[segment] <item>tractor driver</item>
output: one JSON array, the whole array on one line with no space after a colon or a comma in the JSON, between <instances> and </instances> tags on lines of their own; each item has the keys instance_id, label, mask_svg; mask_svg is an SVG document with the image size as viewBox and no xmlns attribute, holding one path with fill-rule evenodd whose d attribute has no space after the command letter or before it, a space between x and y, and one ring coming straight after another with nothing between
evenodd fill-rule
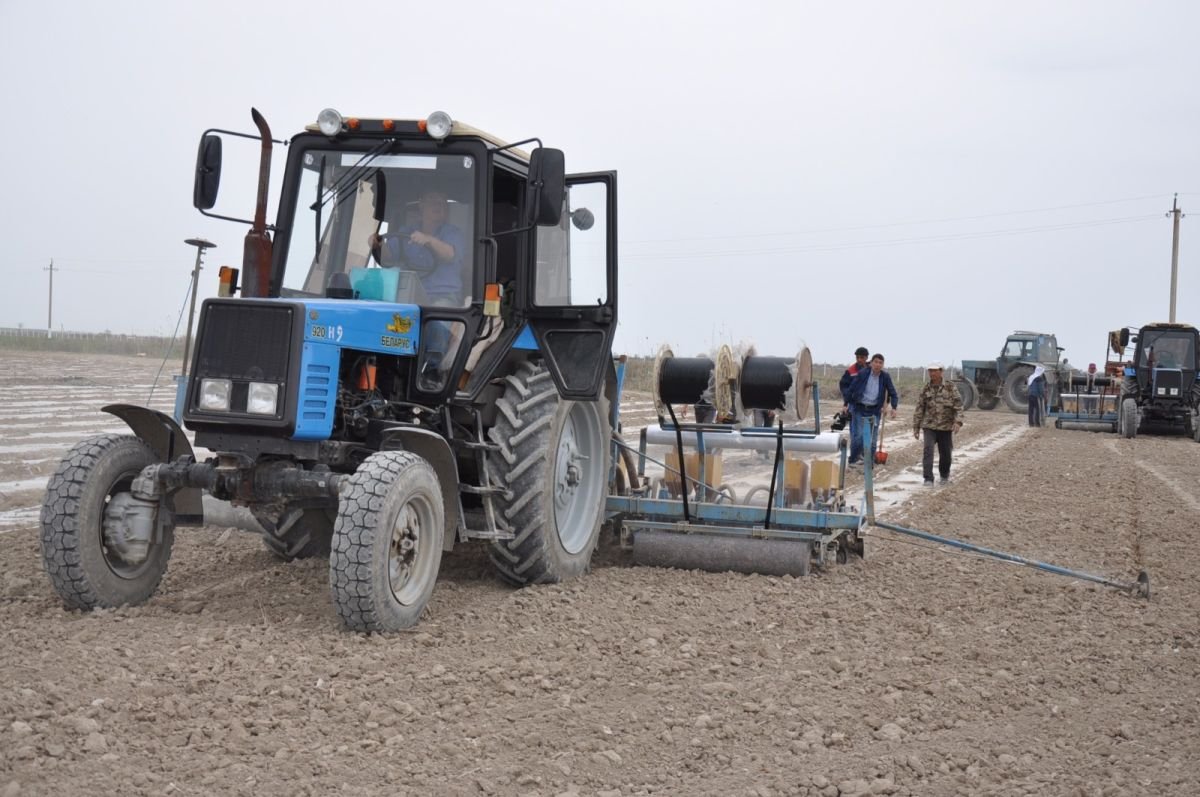
<instances>
[{"instance_id":1,"label":"tractor driver","mask_svg":"<svg viewBox=\"0 0 1200 797\"><path fill-rule=\"evenodd\" d=\"M416 272L426 296L425 306L438 307L461 307L463 299L463 267L465 240L462 230L448 221L449 205L447 194L438 190L427 190L420 195L418 206L419 215L414 221L384 235L374 233L367 239L373 255L383 268L397 267ZM422 372L423 389L437 390L441 379L430 372L446 370L449 366L458 343L449 322L435 321L425 326L425 365Z\"/></svg>"},{"instance_id":2,"label":"tractor driver","mask_svg":"<svg viewBox=\"0 0 1200 797\"><path fill-rule=\"evenodd\" d=\"M402 267L417 273L427 297L427 303L434 306L461 306L463 294L463 263L465 248L464 234L458 227L448 221L449 203L445 193L437 190L428 190L421 195L418 203L419 215L416 221L382 235L374 232L368 239L372 254L382 267Z\"/></svg>"}]
</instances>

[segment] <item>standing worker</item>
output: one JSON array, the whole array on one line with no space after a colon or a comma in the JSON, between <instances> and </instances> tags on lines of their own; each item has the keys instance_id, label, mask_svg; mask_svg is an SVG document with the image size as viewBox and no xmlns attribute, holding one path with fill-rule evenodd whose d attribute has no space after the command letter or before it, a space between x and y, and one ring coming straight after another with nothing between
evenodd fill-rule
<instances>
[{"instance_id":1,"label":"standing worker","mask_svg":"<svg viewBox=\"0 0 1200 797\"><path fill-rule=\"evenodd\" d=\"M850 413L850 421L849 428L853 449L853 441L860 439L861 435L858 416L850 411L851 402L849 392L854 379L858 373L868 369L867 363L869 352L867 348L859 346L855 351L855 362L846 369L839 381L839 389L843 399L842 413ZM856 460L852 458L849 463L853 465Z\"/></svg>"},{"instance_id":2,"label":"standing worker","mask_svg":"<svg viewBox=\"0 0 1200 797\"><path fill-rule=\"evenodd\" d=\"M1027 381L1028 389L1028 425L1039 427L1043 425L1043 404L1045 397L1046 380L1044 374L1045 368L1041 365L1037 365Z\"/></svg>"},{"instance_id":3,"label":"standing worker","mask_svg":"<svg viewBox=\"0 0 1200 797\"><path fill-rule=\"evenodd\" d=\"M938 451L938 467L941 484L949 483L952 460L953 434L962 427L964 410L961 395L955 385L943 381L943 365L936 362L926 366L929 379L917 400L913 418L914 438L919 439L924 431L923 466L924 485L930 486L934 485L933 472L933 454L935 443Z\"/></svg>"},{"instance_id":4,"label":"standing worker","mask_svg":"<svg viewBox=\"0 0 1200 797\"><path fill-rule=\"evenodd\" d=\"M1090 415L1096 412L1097 401L1096 396L1098 390L1095 382L1097 375L1097 367L1095 363L1089 363L1086 375L1086 382L1085 389L1087 394L1083 399L1083 408L1084 412Z\"/></svg>"},{"instance_id":5,"label":"standing worker","mask_svg":"<svg viewBox=\"0 0 1200 797\"><path fill-rule=\"evenodd\" d=\"M885 407L890 403L889 417L895 418L899 400L898 393L890 376L883 368L885 360L883 354L875 353L871 358L869 368L858 372L849 388L848 401L852 416L852 424L857 426L860 434L852 435L851 449L848 464L855 464L861 461L864 451L862 432L868 416L880 419ZM872 440L872 450L870 454L873 459L878 442L877 433Z\"/></svg>"}]
</instances>

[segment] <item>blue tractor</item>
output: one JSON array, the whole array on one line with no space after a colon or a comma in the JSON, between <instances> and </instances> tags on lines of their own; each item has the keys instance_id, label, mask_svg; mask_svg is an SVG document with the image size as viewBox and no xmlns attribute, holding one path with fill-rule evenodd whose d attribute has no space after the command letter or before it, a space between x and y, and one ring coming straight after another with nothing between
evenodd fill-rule
<instances>
[{"instance_id":1,"label":"blue tractor","mask_svg":"<svg viewBox=\"0 0 1200 797\"><path fill-rule=\"evenodd\" d=\"M104 409L127 423L132 434L98 436L75 445L50 480L41 516L43 561L51 582L67 607L85 610L145 602L153 595L167 567L176 528L204 523L204 496L250 509L270 550L285 559L328 555L332 604L347 629L385 632L415 625L430 597L444 552L471 540L487 546L499 576L515 585L560 581L586 572L603 521L610 457L609 398L616 392L611 353L617 306L616 173L565 174L563 153L531 139L511 145L438 112L419 120L350 118L328 109L289 142L276 223L265 220L273 141L264 117L252 110L258 133L206 130L199 148L192 202L205 215L248 223L241 273L226 269L218 297L204 301L182 408L182 423L194 433L195 449L175 419L145 407L115 404ZM255 140L260 151L257 202L253 220L215 214L224 141Z\"/></svg>"},{"instance_id":2,"label":"blue tractor","mask_svg":"<svg viewBox=\"0 0 1200 797\"><path fill-rule=\"evenodd\" d=\"M1134 438L1140 430L1154 426L1178 429L1200 443L1200 330L1186 324L1159 322L1132 329L1128 327L1109 333L1110 349L1120 356L1133 344L1132 358L1123 363L1118 424L1118 433L1127 438Z\"/></svg>"}]
</instances>

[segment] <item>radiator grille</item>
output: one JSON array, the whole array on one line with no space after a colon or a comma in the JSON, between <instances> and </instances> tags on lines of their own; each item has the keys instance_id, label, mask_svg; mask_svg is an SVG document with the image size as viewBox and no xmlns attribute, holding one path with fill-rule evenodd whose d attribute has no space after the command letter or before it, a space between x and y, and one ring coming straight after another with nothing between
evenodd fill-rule
<instances>
[{"instance_id":1,"label":"radiator grille","mask_svg":"<svg viewBox=\"0 0 1200 797\"><path fill-rule=\"evenodd\" d=\"M205 315L203 327L199 330L195 362L195 375L203 377L286 383L292 343L293 307L247 302L235 302L228 304L210 304Z\"/></svg>"}]
</instances>

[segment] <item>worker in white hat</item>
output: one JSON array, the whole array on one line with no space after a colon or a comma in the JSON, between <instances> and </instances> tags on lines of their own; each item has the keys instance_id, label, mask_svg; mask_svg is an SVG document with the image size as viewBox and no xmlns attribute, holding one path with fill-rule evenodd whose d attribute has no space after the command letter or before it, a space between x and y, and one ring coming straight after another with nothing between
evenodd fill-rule
<instances>
[{"instance_id":1,"label":"worker in white hat","mask_svg":"<svg viewBox=\"0 0 1200 797\"><path fill-rule=\"evenodd\" d=\"M941 362L932 362L926 368L928 380L917 400L913 418L914 437L919 440L924 432L923 468L924 484L931 487L934 483L933 472L933 453L935 444L938 451L938 467L941 484L949 482L952 461L953 435L962 427L964 410L961 396L956 386L943 380L944 370Z\"/></svg>"}]
</instances>

